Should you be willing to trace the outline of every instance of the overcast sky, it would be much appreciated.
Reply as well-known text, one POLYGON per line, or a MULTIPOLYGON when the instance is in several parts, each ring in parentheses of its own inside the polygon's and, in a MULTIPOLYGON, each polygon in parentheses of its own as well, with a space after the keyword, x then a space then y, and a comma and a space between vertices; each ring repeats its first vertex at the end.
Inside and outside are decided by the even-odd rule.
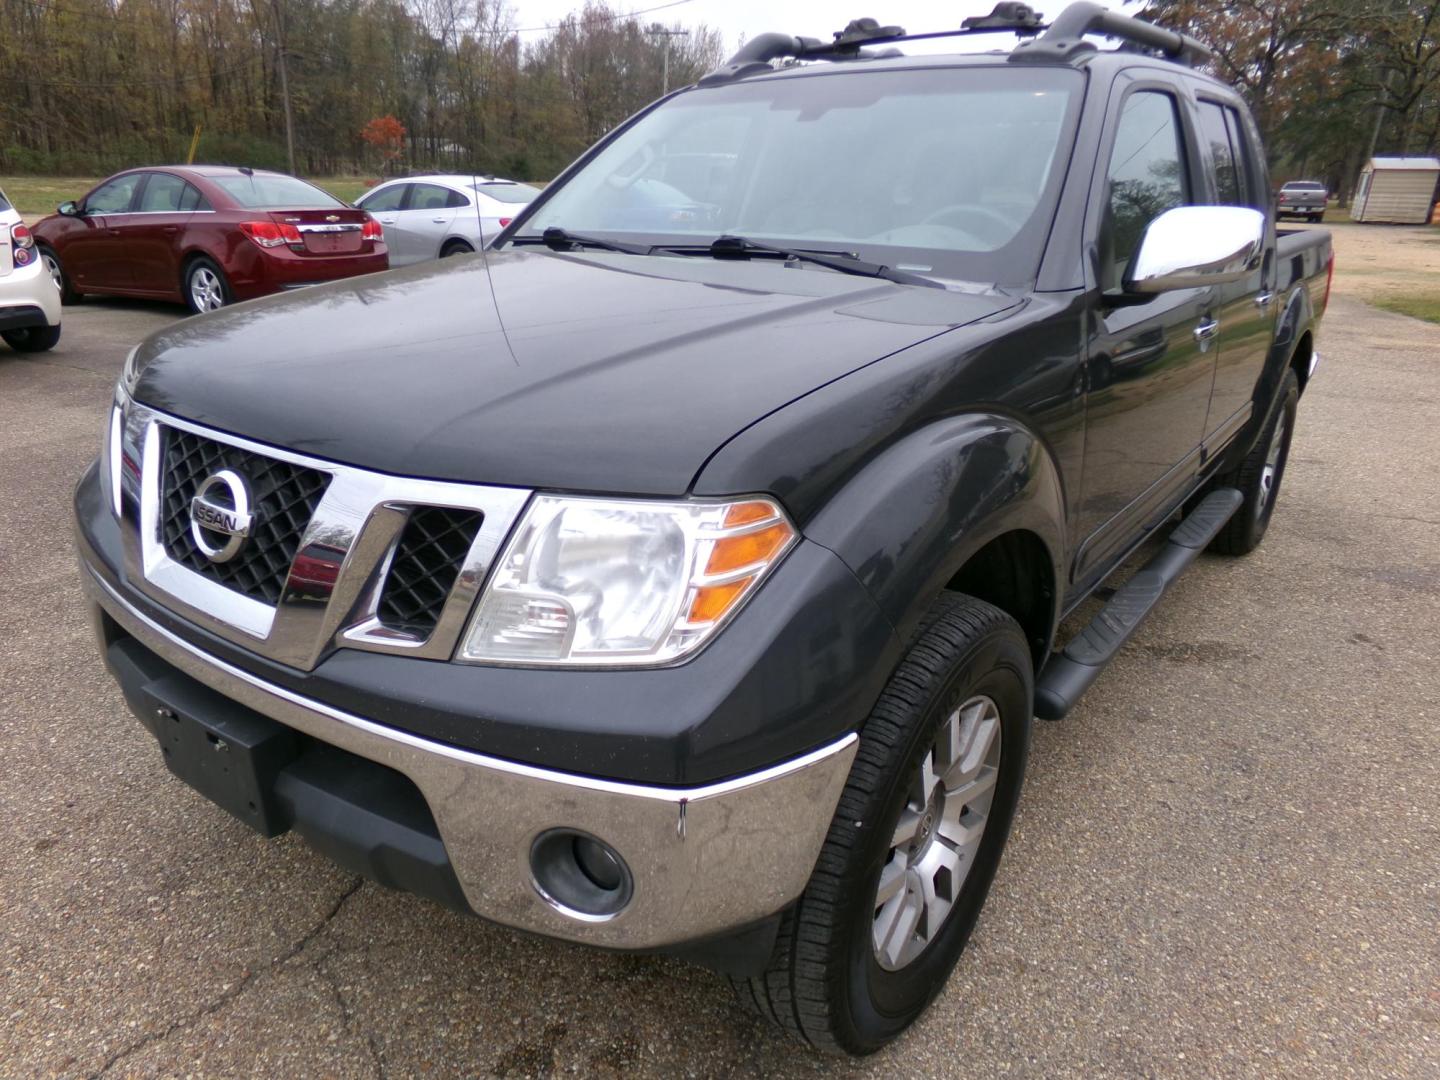
MULTIPOLYGON (((770 30, 825 39, 855 17, 870 16, 887 25, 897 24, 914 33, 957 27, 965 17, 989 13, 994 0, 962 0, 952 3, 929 0, 779 0, 688 0, 641 17, 668 25, 693 26, 703 23, 721 31, 728 56, 742 40, 770 30)), ((583 0, 511 0, 518 28, 548 25, 583 5, 583 0)), ((622 12, 639 12, 662 5, 665 0, 610 0, 611 7, 622 12)), ((1034 4, 1044 15, 1056 16, 1069 1, 1042 2, 1034 4)), ((1009 47, 1013 37, 981 38, 987 43, 979 48, 1009 47)), ((1120 8, 1122 0, 1102 0, 1108 6, 1120 8)), ((938 51, 957 51, 953 41, 938 51)), ((907 51, 922 51, 919 45, 907 47, 907 51)), ((537 35, 525 34, 527 41, 537 35)))

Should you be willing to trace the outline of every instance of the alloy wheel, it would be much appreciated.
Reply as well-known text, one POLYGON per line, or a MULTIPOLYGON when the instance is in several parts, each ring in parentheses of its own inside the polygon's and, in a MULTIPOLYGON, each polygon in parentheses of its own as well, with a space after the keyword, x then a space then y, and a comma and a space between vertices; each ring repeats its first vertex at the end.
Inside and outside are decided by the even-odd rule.
POLYGON ((939 934, 958 899, 978 853, 995 792, 1001 748, 1001 718, 995 701, 979 694, 965 701, 945 720, 921 762, 891 840, 891 848, 877 888, 872 936, 873 953, 880 967, 894 972, 915 960, 939 934))
POLYGON ((1287 416, 1282 409, 1276 424, 1261 472, 1259 497, 1256 501, 1256 517, 1262 516, 1273 500, 1278 483, 1281 458, 1283 454, 1285 437, 1287 430, 1287 416))
POLYGON ((64 289, 63 273, 56 257, 46 251, 41 257, 45 268, 57 290, 63 293, 64 289))
POLYGON ((190 277, 190 294, 196 311, 205 312, 215 310, 223 306, 225 302, 222 284, 217 274, 207 266, 199 266, 192 271, 190 277))

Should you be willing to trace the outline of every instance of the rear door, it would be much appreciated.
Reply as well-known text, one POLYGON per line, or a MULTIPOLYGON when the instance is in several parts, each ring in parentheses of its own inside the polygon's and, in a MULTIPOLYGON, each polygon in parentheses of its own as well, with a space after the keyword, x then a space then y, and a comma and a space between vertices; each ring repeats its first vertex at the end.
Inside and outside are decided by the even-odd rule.
POLYGON ((1185 105, 1173 84, 1133 83, 1123 75, 1117 86, 1119 101, 1109 119, 1100 180, 1090 202, 1095 214, 1098 284, 1102 293, 1088 359, 1087 425, 1079 535, 1085 536, 1074 573, 1080 583, 1103 571, 1147 528, 1162 520, 1196 475, 1213 379, 1217 297, 1211 288, 1168 291, 1143 302, 1106 302, 1103 293, 1118 294, 1124 275, 1149 223, 1169 208, 1206 201, 1195 167, 1197 157, 1185 105))
MULTIPOLYGON (((1207 440, 1211 453, 1237 433, 1249 417, 1256 385, 1261 376, 1273 335, 1277 306, 1274 301, 1275 248, 1272 236, 1260 268, 1238 281, 1216 287, 1219 328, 1215 349, 1217 361, 1207 427, 1207 440)), ((1265 213, 1268 183, 1261 160, 1254 154, 1236 104, 1208 96, 1200 96, 1195 104, 1208 184, 1216 204, 1250 207, 1265 213)))
POLYGON ((396 215, 397 221, 393 226, 386 225, 387 241, 392 227, 396 238, 393 248, 401 253, 401 260, 391 260, 397 265, 437 258, 444 239, 449 235, 458 208, 455 202, 464 200, 444 186, 428 183, 412 183, 407 201, 396 215))
POLYGON ((67 274, 82 287, 102 289, 127 289, 133 287, 132 263, 123 239, 122 230, 128 222, 133 204, 144 174, 133 172, 109 180, 90 193, 84 201, 79 220, 83 227, 67 237, 63 251, 59 253, 67 274))
POLYGON ((169 296, 177 294, 180 288, 179 256, 185 228, 201 203, 200 192, 182 178, 171 173, 153 172, 147 174, 133 210, 120 228, 121 238, 128 248, 133 288, 169 296))

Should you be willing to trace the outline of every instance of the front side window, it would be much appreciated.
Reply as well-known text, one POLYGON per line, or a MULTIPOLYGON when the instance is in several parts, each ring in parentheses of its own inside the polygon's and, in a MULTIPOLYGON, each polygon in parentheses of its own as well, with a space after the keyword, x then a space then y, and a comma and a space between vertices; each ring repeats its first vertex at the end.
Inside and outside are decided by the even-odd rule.
POLYGON ((357 205, 370 213, 399 211, 408 185, 402 184, 396 184, 389 187, 370 194, 361 199, 357 205))
POLYGON ((1078 71, 984 66, 945 69, 849 71, 827 65, 799 73, 690 90, 664 103, 618 136, 547 200, 522 229, 531 236, 549 227, 658 245, 703 246, 727 234, 774 245, 840 253, 920 273, 987 281, 1017 281, 1035 270, 1051 220, 1083 83, 1078 71))
POLYGON ((1149 224, 1167 210, 1190 203, 1182 136, 1175 101, 1169 94, 1141 90, 1128 96, 1123 106, 1109 165, 1109 189, 1106 219, 1102 232, 1102 261, 1103 287, 1108 290, 1118 288, 1149 224))
POLYGON ((97 189, 86 199, 84 211, 88 215, 111 214, 125 213, 129 211, 135 191, 144 174, 132 173, 107 182, 97 189))

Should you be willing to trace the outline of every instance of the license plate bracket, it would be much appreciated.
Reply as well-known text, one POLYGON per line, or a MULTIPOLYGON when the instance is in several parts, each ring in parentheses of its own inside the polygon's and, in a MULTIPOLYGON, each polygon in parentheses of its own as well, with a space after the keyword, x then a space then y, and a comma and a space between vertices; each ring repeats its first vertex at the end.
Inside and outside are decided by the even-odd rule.
POLYGON ((274 791, 278 773, 298 756, 301 746, 297 733, 190 680, 165 677, 146 685, 142 692, 148 714, 147 724, 158 740, 168 769, 191 787, 263 835, 272 837, 288 831, 290 822, 274 791))

